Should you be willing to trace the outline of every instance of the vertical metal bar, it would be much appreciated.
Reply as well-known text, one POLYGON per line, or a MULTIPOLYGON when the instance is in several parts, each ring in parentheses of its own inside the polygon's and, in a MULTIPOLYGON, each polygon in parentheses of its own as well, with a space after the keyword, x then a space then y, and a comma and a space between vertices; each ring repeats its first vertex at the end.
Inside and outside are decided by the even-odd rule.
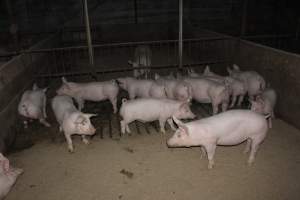
POLYGON ((183 68, 182 67, 182 17, 183 13, 182 2, 184 0, 179 0, 179 42, 178 46, 179 50, 178 48, 179 64, 179 69, 183 68))
POLYGON ((241 36, 244 36, 246 33, 247 15, 247 10, 248 4, 248 0, 244 0, 243 7, 242 19, 241 28, 241 36))
MULTIPOLYGON (((92 43, 91 36, 90 26, 89 21, 88 8, 87 4, 87 0, 83 0, 84 11, 85 19, 86 30, 87 40, 88 48, 89 58, 89 62, 92 68, 93 66, 94 68, 94 59, 92 43)), ((97 77, 95 71, 93 67, 92 71, 93 71, 92 75, 96 77, 97 77)))
POLYGON ((137 0, 134 0, 134 16, 135 24, 139 23, 138 22, 137 8, 137 0))

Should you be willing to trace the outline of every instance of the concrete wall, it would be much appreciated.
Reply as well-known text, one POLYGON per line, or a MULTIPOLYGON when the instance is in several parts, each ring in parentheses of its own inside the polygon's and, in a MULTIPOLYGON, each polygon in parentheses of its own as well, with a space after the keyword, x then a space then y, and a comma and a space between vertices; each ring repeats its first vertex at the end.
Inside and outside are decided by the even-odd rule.
MULTIPOLYGON (((0 133, 0 152, 6 151, 9 147, 15 140, 16 132, 18 132, 18 125, 22 122, 18 121, 17 106, 23 91, 32 85, 33 79, 34 74, 40 70, 42 65, 43 67, 44 56, 40 54, 22 54, 15 57, 8 62, 0 66, 0 122, 1 126, 0 133)), ((56 43, 58 37, 54 36, 41 42, 29 49, 29 50, 33 50, 50 47, 56 43)))
POLYGON ((299 128, 300 128, 299 120, 300 118, 300 103, 299 99, 300 89, 300 83, 299 79, 300 75, 300 55, 290 53, 268 47, 250 42, 241 40, 239 41, 235 52, 234 63, 237 63, 243 69, 249 69, 254 70, 258 72, 265 77, 268 83, 277 91, 278 95, 278 100, 275 111, 278 116, 286 121, 299 128))

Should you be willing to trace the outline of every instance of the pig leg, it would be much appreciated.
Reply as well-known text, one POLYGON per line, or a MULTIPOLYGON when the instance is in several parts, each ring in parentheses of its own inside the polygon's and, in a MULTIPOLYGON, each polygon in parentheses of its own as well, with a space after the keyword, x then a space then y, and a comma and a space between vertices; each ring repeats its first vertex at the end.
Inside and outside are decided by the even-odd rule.
POLYGON ((168 123, 173 131, 176 131, 176 128, 175 128, 173 120, 171 118, 167 120, 168 123))
POLYGON ((159 119, 160 130, 164 135, 165 133, 165 124, 166 120, 164 119, 159 119))
POLYGON ((201 154, 200 159, 201 159, 206 156, 206 152, 205 147, 201 146, 200 149, 201 147, 201 154))
POLYGON ((245 154, 249 152, 251 147, 251 142, 252 142, 250 138, 248 138, 246 142, 246 144, 245 148, 243 152, 245 154))
POLYGON ((109 99, 113 107, 113 111, 115 115, 117 112, 117 99, 118 98, 114 97, 109 99))
POLYGON ((83 109, 84 105, 84 100, 80 98, 75 98, 75 99, 78 104, 78 110, 81 111, 83 109))
POLYGON ((238 96, 234 95, 232 97, 231 105, 230 103, 230 108, 234 107, 235 103, 236 103, 237 97, 238 96))
POLYGON ((228 107, 228 103, 222 103, 222 112, 225 112, 226 111, 228 107))
POLYGON ((72 153, 74 152, 74 150, 72 142, 71 135, 67 134, 69 133, 64 133, 65 137, 67 141, 68 147, 69 152, 72 153))
POLYGON ((238 101, 238 106, 240 107, 244 99, 244 95, 240 95, 238 101))
POLYGON ((248 161, 247 160, 248 165, 252 165, 255 159, 255 156, 257 151, 259 147, 260 141, 256 140, 252 140, 251 149, 248 161))
POLYGON ((46 118, 47 118, 46 107, 46 97, 44 97, 43 100, 43 117, 46 118))
POLYGON ((86 135, 81 135, 82 139, 82 142, 87 145, 90 144, 89 140, 84 136, 86 135))
POLYGON ((271 128, 272 128, 272 120, 271 115, 268 119, 268 127, 271 128))
POLYGON ((214 103, 212 103, 213 115, 217 114, 218 112, 218 104, 214 103))
POLYGON ((124 120, 122 120, 120 122, 121 128, 121 132, 124 136, 126 127, 124 120))
POLYGON ((51 127, 51 126, 44 118, 40 118, 39 120, 41 124, 42 124, 47 127, 51 127))
POLYGON ((208 161, 208 169, 212 169, 214 165, 214 157, 216 146, 216 144, 208 144, 210 145, 206 145, 205 148, 207 153, 208 161))

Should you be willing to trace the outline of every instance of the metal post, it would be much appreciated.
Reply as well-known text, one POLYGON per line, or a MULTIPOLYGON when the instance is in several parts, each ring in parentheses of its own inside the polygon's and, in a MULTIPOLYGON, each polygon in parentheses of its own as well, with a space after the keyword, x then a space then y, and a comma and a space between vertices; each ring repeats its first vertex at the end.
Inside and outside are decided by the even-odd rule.
POLYGON ((178 48, 179 64, 179 69, 182 69, 182 49, 183 45, 182 40, 182 19, 183 11, 182 0, 179 0, 179 41, 178 48))
POLYGON ((138 22, 137 8, 137 0, 134 0, 134 14, 135 24, 139 23, 138 22))
POLYGON ((244 0, 243 7, 242 19, 241 30, 241 36, 244 36, 246 33, 247 15, 247 12, 248 8, 247 10, 248 4, 248 0, 244 0))
MULTIPOLYGON (((89 62, 91 67, 95 66, 94 65, 94 57, 92 44, 91 37, 90 26, 89 21, 88 8, 87 4, 87 0, 83 0, 84 12, 85 19, 86 31, 87 41, 89 56, 89 62)), ((91 74, 95 76, 95 73, 93 73, 91 74)), ((94 67, 92 70, 94 71, 94 67)))

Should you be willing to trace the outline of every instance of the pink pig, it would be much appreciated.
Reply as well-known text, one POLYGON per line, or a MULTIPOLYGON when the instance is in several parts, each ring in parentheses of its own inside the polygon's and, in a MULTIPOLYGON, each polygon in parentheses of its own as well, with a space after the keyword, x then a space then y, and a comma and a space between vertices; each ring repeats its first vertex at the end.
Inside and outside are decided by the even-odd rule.
POLYGON ((264 116, 249 110, 231 110, 206 118, 186 123, 182 122, 175 117, 172 118, 178 126, 178 128, 172 137, 167 142, 168 147, 182 147, 201 146, 202 152, 207 154, 209 163, 208 164, 209 169, 213 168, 214 164, 214 156, 217 145, 237 145, 245 141, 247 141, 246 147, 244 152, 247 153, 250 151, 250 155, 248 161, 249 165, 253 163, 255 158, 255 155, 260 145, 265 138, 268 130, 267 123, 264 116))

